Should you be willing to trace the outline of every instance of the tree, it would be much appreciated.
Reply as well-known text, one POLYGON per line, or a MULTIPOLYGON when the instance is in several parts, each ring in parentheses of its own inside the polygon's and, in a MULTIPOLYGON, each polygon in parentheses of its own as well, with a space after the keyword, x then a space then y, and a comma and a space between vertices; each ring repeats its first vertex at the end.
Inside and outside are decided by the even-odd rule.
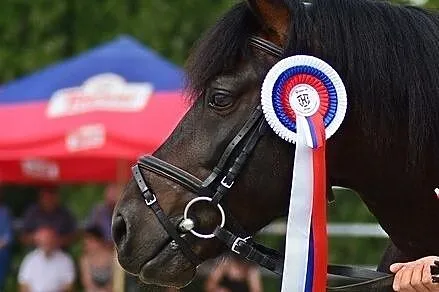
POLYGON ((190 47, 208 25, 215 21, 218 15, 234 2, 229 0, 217 1, 195 0, 150 0, 146 1, 138 0, 102 0, 98 1, 78 0, 62 0, 58 1, 46 0, 25 1, 21 0, 3 0, 0 5, 0 39, 2 40, 0 48, 0 84, 16 78, 64 58, 74 55, 115 37, 120 34, 130 34, 178 64, 183 64, 190 47))
MULTIPOLYGON (((0 84, 14 79, 62 59, 79 53, 103 42, 108 41, 120 34, 129 34, 135 37, 179 65, 183 64, 188 54, 190 48, 203 31, 211 24, 228 8, 238 0, 103 0, 96 1, 82 0, 35 0, 31 1, 21 0, 3 0, 0 4, 0 84)), ((432 8, 439 8, 439 0, 394 0, 401 3, 422 3, 426 1, 425 6, 432 8)))

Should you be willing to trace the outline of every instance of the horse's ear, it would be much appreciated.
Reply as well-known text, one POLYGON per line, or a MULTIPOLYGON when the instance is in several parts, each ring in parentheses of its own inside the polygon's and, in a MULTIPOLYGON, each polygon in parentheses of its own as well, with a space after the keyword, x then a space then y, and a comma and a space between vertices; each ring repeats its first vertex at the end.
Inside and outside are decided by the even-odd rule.
POLYGON ((289 21, 290 17, 287 6, 285 4, 285 0, 247 0, 248 5, 258 19, 263 28, 265 33, 269 36, 272 41, 281 46, 285 44, 287 38, 288 32, 289 21))

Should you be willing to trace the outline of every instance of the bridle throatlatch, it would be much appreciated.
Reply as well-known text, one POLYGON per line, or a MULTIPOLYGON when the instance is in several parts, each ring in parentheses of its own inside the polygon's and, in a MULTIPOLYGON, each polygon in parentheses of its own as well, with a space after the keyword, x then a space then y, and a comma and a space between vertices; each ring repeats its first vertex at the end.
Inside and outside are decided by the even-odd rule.
MULTIPOLYGON (((229 143, 209 176, 203 181, 182 169, 153 156, 142 156, 132 168, 132 172, 146 204, 154 213, 168 234, 173 240, 172 245, 178 248, 196 267, 202 262, 193 251, 187 236, 189 232, 196 237, 206 239, 216 238, 223 242, 232 252, 265 268, 283 277, 282 282, 282 291, 346 291, 353 288, 357 291, 373 291, 380 287, 391 287, 393 280, 392 275, 357 268, 334 265, 327 265, 326 210, 327 196, 325 154, 325 142, 339 127, 344 117, 347 105, 345 88, 337 72, 322 60, 314 57, 301 55, 282 59, 270 69, 264 81, 261 92, 261 104, 257 106, 238 133, 229 143), (285 259, 276 251, 254 242, 251 235, 234 218, 227 206, 220 204, 231 188, 258 142, 270 127, 283 139, 296 145, 290 204, 287 226, 285 259), (175 182, 195 194, 195 198, 188 202, 184 210, 183 219, 175 226, 162 209, 156 196, 143 177, 141 169, 154 173, 175 182), (189 215, 190 208, 203 200, 216 208, 221 217, 220 224, 208 235, 196 230, 196 223, 189 215), (326 287, 327 273, 358 279, 358 283, 334 287, 326 287)), ((248 44, 256 49, 280 59, 283 57, 283 50, 270 42, 259 37, 251 36, 248 44)))

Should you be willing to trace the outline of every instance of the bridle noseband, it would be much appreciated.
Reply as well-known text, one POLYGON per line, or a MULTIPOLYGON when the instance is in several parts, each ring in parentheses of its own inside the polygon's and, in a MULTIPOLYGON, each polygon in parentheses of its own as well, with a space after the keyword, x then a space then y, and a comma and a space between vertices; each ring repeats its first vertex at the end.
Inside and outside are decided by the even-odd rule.
MULTIPOLYGON (((132 173, 141 192, 146 205, 153 211, 160 222, 173 241, 193 264, 197 266, 202 262, 192 250, 189 242, 185 240, 185 234, 191 232, 194 236, 206 239, 215 237, 221 241, 232 251, 242 257, 257 263, 278 275, 282 275, 283 265, 283 257, 276 251, 260 245, 252 240, 251 235, 246 232, 232 215, 228 208, 221 207, 221 201, 233 185, 257 143, 267 130, 268 126, 263 115, 261 105, 258 105, 244 125, 227 146, 210 175, 203 181, 178 167, 152 156, 142 156, 132 168, 132 173), (183 219, 177 226, 171 223, 161 207, 154 193, 148 186, 142 174, 141 169, 149 171, 175 182, 196 195, 186 206, 183 219), (221 215, 221 224, 210 234, 202 234, 196 231, 194 222, 188 216, 190 207, 200 201, 207 201, 218 209, 221 215)), ((393 278, 387 274, 341 266, 328 265, 328 273, 363 279, 365 283, 329 288, 328 291, 344 291, 348 288, 356 288, 356 291, 370 291, 371 287, 392 285, 393 278)), ((248 43, 251 46, 276 58, 283 58, 283 49, 268 41, 259 37, 251 36, 248 43)))

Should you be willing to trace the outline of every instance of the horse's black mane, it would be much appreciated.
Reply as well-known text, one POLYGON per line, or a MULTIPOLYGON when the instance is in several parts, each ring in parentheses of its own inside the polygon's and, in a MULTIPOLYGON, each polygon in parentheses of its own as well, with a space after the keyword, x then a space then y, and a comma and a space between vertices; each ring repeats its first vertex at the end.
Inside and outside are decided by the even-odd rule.
MULTIPOLYGON (((277 0, 285 2, 291 14, 290 38, 286 47, 286 55, 290 55, 302 53, 316 56, 326 61, 338 71, 344 81, 348 94, 348 115, 359 116, 363 133, 374 146, 381 150, 391 145, 409 145, 407 161, 413 163, 422 157, 425 153, 432 152, 439 158, 439 134, 439 18, 437 14, 415 7, 401 6, 379 1, 361 0, 314 0, 310 9, 305 11, 304 5, 298 1, 286 0, 277 0)), ((259 29, 257 21, 245 3, 239 3, 231 10, 203 37, 190 57, 187 66, 189 86, 195 97, 201 94, 214 76, 232 69, 238 59, 248 54, 247 37, 259 29)))

